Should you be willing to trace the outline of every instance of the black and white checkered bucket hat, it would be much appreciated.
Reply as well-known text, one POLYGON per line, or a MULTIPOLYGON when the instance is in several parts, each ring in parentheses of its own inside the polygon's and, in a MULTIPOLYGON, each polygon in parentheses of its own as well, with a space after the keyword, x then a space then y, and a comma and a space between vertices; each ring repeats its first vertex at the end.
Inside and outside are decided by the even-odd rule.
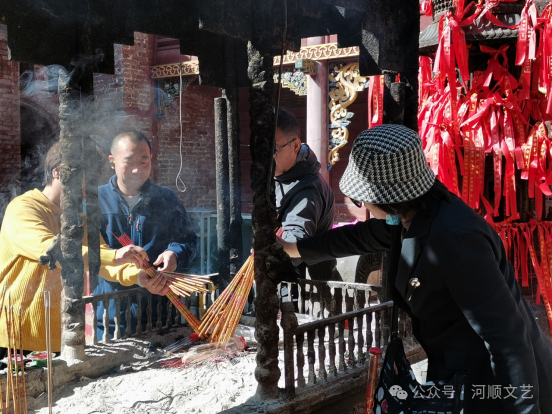
POLYGON ((348 165, 339 183, 340 190, 347 196, 352 199, 373 204, 384 204, 408 201, 416 198, 426 193, 433 186, 435 179, 435 175, 428 165, 422 149, 422 141, 414 131, 401 125, 381 125, 362 132, 355 140, 348 165))

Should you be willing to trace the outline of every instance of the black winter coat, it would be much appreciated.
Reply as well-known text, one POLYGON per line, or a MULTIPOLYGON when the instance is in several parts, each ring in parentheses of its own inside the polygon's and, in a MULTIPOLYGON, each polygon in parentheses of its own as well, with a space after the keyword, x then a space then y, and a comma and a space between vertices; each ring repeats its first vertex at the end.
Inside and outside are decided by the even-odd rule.
POLYGON ((381 220, 372 219, 353 226, 345 226, 298 242, 297 246, 303 260, 308 263, 353 255, 389 251, 388 279, 394 301, 412 317, 414 334, 428 355, 428 380, 447 380, 457 371, 467 372, 470 385, 466 388, 467 412, 481 414, 532 413, 552 414, 552 344, 538 326, 526 302, 522 297, 511 266, 506 257, 503 243, 492 227, 457 197, 453 196, 450 202, 432 198, 426 211, 415 215, 401 245, 401 226, 390 226, 381 220), (489 386, 500 389, 501 397, 488 398, 489 386), (480 393, 484 389, 484 399, 474 396, 475 390, 480 393), (507 397, 512 391, 516 398, 507 397))
MULTIPOLYGON (((275 178, 276 184, 276 202, 283 231, 282 238, 287 241, 292 242, 323 232, 332 228, 334 212, 334 196, 330 187, 318 174, 321 167, 314 152, 306 144, 302 144, 295 164, 290 170, 275 178)), ((311 279, 320 280, 330 280, 334 278, 334 270, 337 262, 333 259, 313 266, 308 266, 311 279)), ((304 266, 300 259, 293 259, 294 264, 304 273, 304 266)))

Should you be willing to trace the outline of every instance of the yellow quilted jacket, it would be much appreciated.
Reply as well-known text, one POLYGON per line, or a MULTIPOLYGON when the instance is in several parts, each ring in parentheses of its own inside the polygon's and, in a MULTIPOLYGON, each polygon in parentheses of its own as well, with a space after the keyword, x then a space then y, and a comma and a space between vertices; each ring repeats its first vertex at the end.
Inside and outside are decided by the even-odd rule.
MULTIPOLYGON (((13 305, 15 325, 17 327, 20 306, 22 310, 22 341, 24 350, 41 351, 46 350, 45 337, 45 322, 43 291, 51 291, 51 330, 52 352, 59 352, 61 347, 61 269, 59 265, 56 270, 49 270, 48 266, 41 266, 38 262, 40 256, 44 254, 56 235, 60 233, 61 210, 40 191, 35 189, 13 199, 7 208, 0 231, 0 305, 2 301, 2 293, 6 287, 6 295, 4 299, 4 306, 13 305)), ((108 280, 118 282, 126 286, 136 284, 139 271, 134 265, 114 266, 115 253, 101 238, 101 265, 100 276, 108 280)), ((2 308, 0 320, 0 347, 7 347, 6 320, 6 312, 2 308)), ((83 240, 83 253, 86 272, 88 268, 86 228, 83 240)))

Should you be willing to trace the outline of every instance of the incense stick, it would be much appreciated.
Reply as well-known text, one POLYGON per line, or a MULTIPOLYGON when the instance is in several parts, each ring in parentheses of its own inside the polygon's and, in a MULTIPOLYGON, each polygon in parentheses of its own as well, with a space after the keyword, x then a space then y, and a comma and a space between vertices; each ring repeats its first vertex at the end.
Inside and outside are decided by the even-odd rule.
MULTIPOLYGON (((6 409, 3 396, 2 388, 0 385, 0 404, 2 411, 2 413, 7 412, 5 413, 9 412, 6 409)), ((0 319, 2 315, 4 307, 4 302, 6 290, 5 286, 3 292, 2 297, 2 301, 0 305, 0 319)), ((6 323, 6 332, 6 334, 8 330, 7 327, 7 323, 6 323)), ((7 385, 7 377, 9 376, 6 376, 6 387, 7 385)), ((6 318, 7 318, 7 315, 6 314, 6 318)))
POLYGON ((12 359, 11 346, 11 323, 12 325, 11 316, 9 310, 10 304, 11 302, 9 294, 8 297, 8 306, 4 308, 7 315, 8 321, 7 323, 8 327, 7 337, 8 335, 8 346, 7 350, 8 356, 7 373, 8 385, 8 389, 6 397, 6 405, 9 406, 9 398, 10 390, 11 388, 12 401, 15 413, 16 406, 15 408, 15 387, 13 383, 12 359))
POLYGON ((6 379, 6 393, 5 402, 6 412, 9 412, 9 399, 11 384, 11 373, 10 362, 11 358, 10 341, 10 336, 9 334, 10 330, 10 326, 9 313, 6 306, 4 306, 4 312, 6 316, 6 331, 8 340, 7 353, 6 379))
POLYGON ((15 321, 13 309, 13 304, 10 307, 11 331, 11 335, 13 347, 13 351, 12 355, 13 361, 10 361, 10 365, 13 365, 13 373, 15 380, 15 393, 14 408, 14 412, 20 412, 20 394, 19 377, 17 369, 18 365, 17 356, 17 345, 15 331, 15 321))
POLYGON ((50 300, 51 298, 50 291, 43 291, 44 298, 45 316, 46 345, 47 351, 47 363, 48 385, 48 400, 49 414, 52 414, 52 374, 51 344, 51 328, 50 313, 51 305, 50 300))
POLYGON ((23 354, 22 331, 22 308, 20 305, 19 310, 19 340, 21 360, 21 367, 20 369, 22 380, 23 402, 24 406, 24 413, 27 414, 26 386, 25 373, 24 366, 25 366, 23 354))

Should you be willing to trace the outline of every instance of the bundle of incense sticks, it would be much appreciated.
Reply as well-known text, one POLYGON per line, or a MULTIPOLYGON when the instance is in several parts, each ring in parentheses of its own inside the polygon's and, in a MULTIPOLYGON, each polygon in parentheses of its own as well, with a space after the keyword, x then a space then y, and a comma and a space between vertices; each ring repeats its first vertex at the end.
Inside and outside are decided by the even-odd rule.
MULTIPOLYGON (((253 251, 232 281, 203 316, 201 320, 201 324, 197 332, 201 338, 205 338, 209 337, 209 342, 226 342, 234 335, 254 281, 254 256, 253 251)), ((281 237, 283 233, 283 229, 279 228, 275 231, 277 237, 281 237)))
POLYGON ((228 286, 206 312, 201 320, 201 324, 197 333, 202 338, 208 338, 213 342, 226 342, 234 335, 254 280, 254 260, 252 254, 247 260, 228 286))
MULTIPOLYGON (((168 273, 167 279, 169 280, 170 290, 166 296, 173 304, 185 319, 195 332, 199 334, 198 330, 200 325, 199 321, 182 302, 177 295, 182 295, 182 292, 187 292, 186 296, 193 292, 209 292, 204 286, 210 282, 208 277, 196 275, 186 275, 175 273, 168 273)), ((134 245, 131 239, 125 234, 118 238, 106 225, 106 227, 119 242, 123 246, 134 245)), ((158 271, 149 263, 143 260, 144 270, 150 277, 154 277, 158 271)))
POLYGON ((50 291, 43 291, 44 298, 45 318, 46 344, 47 352, 47 368, 48 382, 47 386, 48 394, 48 400, 49 414, 52 414, 53 402, 53 379, 52 374, 53 369, 52 360, 51 337, 51 296, 50 291))

